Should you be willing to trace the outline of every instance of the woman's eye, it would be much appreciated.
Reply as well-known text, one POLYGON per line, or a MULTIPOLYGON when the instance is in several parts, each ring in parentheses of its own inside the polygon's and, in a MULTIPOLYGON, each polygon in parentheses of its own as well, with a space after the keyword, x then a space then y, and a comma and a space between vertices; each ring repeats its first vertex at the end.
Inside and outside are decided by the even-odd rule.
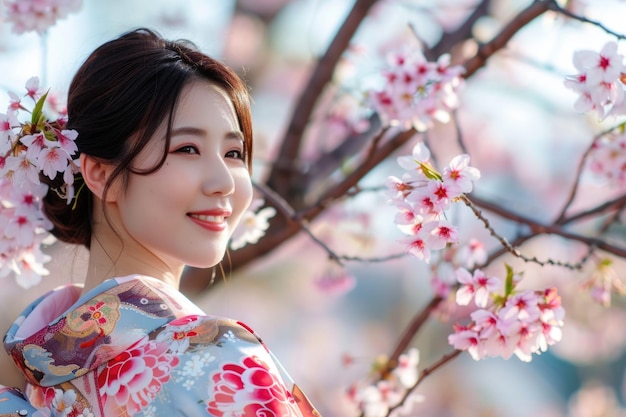
POLYGON ((186 145, 177 149, 176 152, 181 153, 195 154, 199 154, 199 153, 198 149, 194 146, 190 145, 186 145))
POLYGON ((244 154, 242 151, 238 150, 230 150, 232 151, 228 151, 225 156, 229 158, 232 158, 244 160, 245 158, 244 154))

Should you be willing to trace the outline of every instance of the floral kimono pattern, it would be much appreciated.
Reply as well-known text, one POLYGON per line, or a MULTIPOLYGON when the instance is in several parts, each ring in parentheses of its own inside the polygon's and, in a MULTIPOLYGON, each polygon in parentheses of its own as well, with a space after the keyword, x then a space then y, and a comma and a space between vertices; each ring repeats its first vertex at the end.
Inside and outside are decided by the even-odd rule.
POLYGON ((25 376, 28 383, 24 392, 7 388, 0 389, 0 415, 30 416, 91 417, 215 416, 220 417, 305 417, 320 416, 299 388, 293 382, 257 335, 243 323, 219 317, 208 316, 179 292, 158 280, 142 276, 130 276, 106 281, 80 298, 77 286, 65 286, 46 294, 29 306, 10 328, 4 340, 5 348, 25 376))

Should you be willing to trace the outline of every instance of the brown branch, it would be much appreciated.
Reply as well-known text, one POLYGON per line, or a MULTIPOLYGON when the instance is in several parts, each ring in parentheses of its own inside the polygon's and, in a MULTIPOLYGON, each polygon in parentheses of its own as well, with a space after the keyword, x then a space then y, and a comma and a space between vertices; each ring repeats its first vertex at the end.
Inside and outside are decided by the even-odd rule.
POLYGON ((402 353, 406 351, 414 337, 429 317, 431 312, 437 307, 442 300, 442 297, 437 296, 432 299, 424 308, 415 315, 409 324, 402 333, 402 335, 397 344, 393 352, 389 358, 385 367, 381 373, 382 378, 397 367, 399 358, 402 353))
POLYGON ((357 167, 342 180, 332 187, 318 199, 317 203, 305 210, 301 211, 301 215, 306 218, 316 217, 329 203, 338 199, 345 195, 352 188, 367 174, 382 161, 407 142, 417 133, 414 129, 410 129, 398 133, 390 139, 386 141, 373 152, 368 153, 369 158, 359 163, 357 167))
POLYGON ((446 364, 450 362, 458 356, 464 351, 461 350, 455 350, 445 355, 439 360, 429 367, 424 369, 420 374, 418 379, 414 385, 407 390, 398 404, 389 408, 387 416, 391 415, 392 411, 400 407, 417 387, 418 387, 425 378, 446 364))
POLYGON ((330 80, 340 58, 349 45, 353 35, 377 0, 357 0, 326 52, 319 60, 295 107, 290 123, 281 142, 281 147, 278 153, 278 160, 271 172, 267 181, 269 186, 293 205, 294 201, 290 198, 293 186, 298 183, 299 175, 293 164, 297 163, 305 129, 308 124, 317 101, 325 86, 330 80))
POLYGON ((569 195, 555 223, 559 224, 559 223, 563 222, 569 208, 573 202, 577 194, 580 182, 586 161, 592 150, 594 141, 586 150, 582 156, 577 167, 576 176, 569 195))
POLYGON ((517 32, 528 24, 537 17, 549 10, 553 7, 554 0, 535 0, 532 4, 522 11, 508 24, 489 42, 481 46, 474 57, 470 58, 464 65, 466 71, 463 77, 468 78, 474 74, 477 70, 484 66, 488 58, 507 45, 510 40, 517 32))
POLYGON ((442 54, 450 52, 454 46, 467 39, 471 38, 473 35, 473 28, 476 22, 481 18, 487 15, 492 0, 482 0, 464 22, 460 25, 452 32, 445 32, 436 44, 432 48, 426 49, 425 47, 424 56, 431 60, 435 60, 442 54))
POLYGON ((300 186, 305 190, 310 190, 314 188, 316 183, 321 180, 327 180, 329 176, 343 164, 346 159, 358 154, 363 147, 372 140, 372 138, 381 133, 382 123, 379 116, 375 114, 369 118, 369 128, 364 132, 351 134, 344 139, 332 150, 321 155, 316 161, 311 164, 309 169, 300 186))
POLYGON ((564 225, 593 216, 599 214, 603 213, 610 210, 619 210, 626 206, 626 193, 614 199, 609 201, 602 204, 587 210, 568 216, 556 221, 555 224, 564 225))
MULTIPOLYGON (((501 217, 529 227, 531 236, 536 236, 542 234, 551 234, 560 236, 567 239, 580 242, 589 246, 593 246, 613 254, 620 257, 626 257, 626 250, 610 244, 600 239, 585 236, 565 231, 562 226, 564 222, 560 224, 546 225, 525 216, 521 216, 492 203, 474 196, 466 197, 475 205, 488 210, 496 214, 501 217)), ((626 196, 622 196, 621 198, 603 206, 601 207, 612 207, 617 205, 615 201, 620 201, 622 206, 626 200, 626 196)), ((592 213, 600 213, 597 209, 592 213)))

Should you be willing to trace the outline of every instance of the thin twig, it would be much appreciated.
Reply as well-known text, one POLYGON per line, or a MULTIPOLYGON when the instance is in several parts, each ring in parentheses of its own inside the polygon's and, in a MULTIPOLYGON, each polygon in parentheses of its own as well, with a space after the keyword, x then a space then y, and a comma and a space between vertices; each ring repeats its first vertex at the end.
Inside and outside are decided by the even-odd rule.
POLYGON ((620 40, 626 39, 625 35, 618 33, 608 28, 603 24, 601 22, 578 15, 560 6, 557 2, 553 1, 546 1, 549 7, 552 11, 556 12, 575 20, 598 27, 605 32, 615 37, 620 40))
POLYGON ((270 205, 275 208, 286 218, 290 221, 297 222, 299 228, 303 231, 319 246, 324 249, 324 250, 332 260, 343 266, 340 257, 332 250, 319 238, 315 235, 304 221, 304 220, 298 217, 294 209, 277 193, 267 186, 254 182, 253 185, 258 190, 266 197, 270 205))
POLYGON ((319 238, 315 234, 290 205, 275 192, 268 187, 264 185, 254 182, 253 186, 265 196, 270 206, 275 208, 285 217, 290 221, 297 223, 300 229, 304 231, 314 242, 328 254, 329 258, 337 262, 339 265, 344 266, 342 261, 354 261, 366 263, 374 263, 385 262, 407 256, 406 252, 377 257, 357 257, 338 254, 319 238))
MULTIPOLYGON (((626 257, 626 250, 622 248, 612 245, 598 238, 593 238, 565 231, 560 225, 544 225, 533 220, 522 216, 516 215, 508 211, 499 209, 495 204, 482 201, 480 205, 489 207, 490 211, 495 211, 498 215, 528 226, 532 233, 522 239, 524 241, 542 234, 551 234, 560 236, 566 239, 580 242, 593 249, 597 248, 620 257, 626 257)), ((549 265, 559 266, 574 270, 580 270, 588 260, 588 256, 583 257, 579 262, 575 263, 564 262, 550 259, 546 260, 540 260, 535 257, 528 257, 524 255, 513 245, 505 238, 498 234, 491 226, 488 220, 468 197, 464 196, 461 200, 468 206, 487 229, 501 244, 504 250, 521 259, 526 262, 535 263, 542 266, 549 265)), ((477 200, 473 196, 472 200, 477 200)))
POLYGON ((597 140, 613 131, 624 127, 626 122, 623 122, 618 125, 596 135, 591 143, 583 154, 579 162, 577 169, 575 180, 568 198, 563 207, 555 223, 561 223, 564 219, 577 194, 579 185, 586 162, 597 140))

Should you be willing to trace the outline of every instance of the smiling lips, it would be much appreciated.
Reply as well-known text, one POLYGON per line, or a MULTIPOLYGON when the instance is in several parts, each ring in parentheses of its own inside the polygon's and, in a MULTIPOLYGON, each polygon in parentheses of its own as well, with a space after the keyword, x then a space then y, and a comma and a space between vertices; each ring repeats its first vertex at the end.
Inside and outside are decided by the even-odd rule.
POLYGON ((195 223, 204 228, 211 231, 223 231, 226 227, 226 220, 231 213, 225 210, 215 210, 213 211, 200 212, 192 213, 187 213, 188 217, 195 223))

